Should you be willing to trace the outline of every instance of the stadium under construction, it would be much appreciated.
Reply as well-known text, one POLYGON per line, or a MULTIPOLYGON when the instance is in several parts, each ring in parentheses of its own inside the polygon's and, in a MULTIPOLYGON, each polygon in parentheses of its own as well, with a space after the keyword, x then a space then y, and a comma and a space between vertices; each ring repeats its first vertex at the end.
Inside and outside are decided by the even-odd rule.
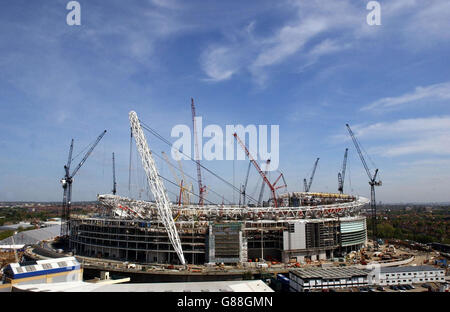
MULTIPOLYGON (((258 259, 288 262, 293 259, 298 262, 336 257, 361 248, 366 244, 367 236, 366 218, 360 214, 360 209, 369 202, 366 198, 336 194, 305 193, 282 194, 283 201, 287 203, 302 203, 298 206, 264 207, 213 206, 172 206, 172 214, 179 237, 186 262, 192 264, 217 263, 241 263, 258 259)), ((156 203, 132 200, 112 195, 99 195, 99 201, 108 208, 110 215, 99 218, 76 217, 71 219, 70 232, 70 248, 78 255, 144 263, 160 263, 181 264, 163 223, 158 216, 156 203), (130 210, 134 206, 143 212, 139 218, 121 212, 130 210)))
MULTIPOLYGON (((76 255, 143 263, 176 264, 201 264, 214 263, 239 264, 262 259, 287 263, 292 261, 301 262, 339 257, 351 251, 362 249, 367 242, 367 231, 366 218, 360 210, 371 201, 365 198, 341 194, 303 192, 284 193, 275 196, 275 183, 271 185, 240 139, 235 135, 237 140, 246 151, 247 156, 256 167, 274 195, 269 201, 260 206, 244 205, 207 205, 201 200, 198 205, 182 202, 174 203, 170 201, 141 127, 141 124, 135 112, 130 112, 131 128, 154 201, 143 201, 121 197, 116 195, 99 195, 98 199, 105 212, 97 217, 73 216, 67 219, 70 249, 76 255)), ((184 190, 180 185, 180 197, 184 190)), ((199 184, 200 196, 203 187, 199 184)))

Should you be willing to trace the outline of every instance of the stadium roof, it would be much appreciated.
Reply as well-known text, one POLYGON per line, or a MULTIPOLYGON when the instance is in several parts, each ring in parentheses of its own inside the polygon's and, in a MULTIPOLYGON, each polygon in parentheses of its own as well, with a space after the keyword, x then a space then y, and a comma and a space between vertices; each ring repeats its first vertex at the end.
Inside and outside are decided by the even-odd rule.
POLYGON ((1 241, 0 240, 0 245, 10 245, 17 244, 32 245, 44 240, 49 240, 54 238, 60 235, 60 226, 54 226, 33 230, 21 232, 15 235, 14 236, 14 243, 12 237, 9 237, 1 241))

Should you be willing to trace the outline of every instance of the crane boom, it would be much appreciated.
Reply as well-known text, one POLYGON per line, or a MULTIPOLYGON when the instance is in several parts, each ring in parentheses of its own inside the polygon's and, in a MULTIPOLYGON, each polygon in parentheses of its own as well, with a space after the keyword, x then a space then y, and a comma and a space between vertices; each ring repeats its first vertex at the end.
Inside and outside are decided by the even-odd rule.
POLYGON ((373 178, 373 177, 367 164, 362 153, 358 142, 353 132, 348 124, 346 124, 346 126, 356 148, 362 163, 369 178, 371 181, 373 178))
POLYGON ((135 111, 130 111, 129 116, 131 127, 138 151, 141 157, 142 164, 146 173, 148 183, 155 199, 158 212, 158 214, 167 232, 170 241, 174 249, 175 250, 182 265, 185 265, 185 260, 180 240, 172 214, 169 198, 166 190, 160 177, 150 149, 149 148, 139 120, 135 111))
POLYGON ((345 180, 346 167, 348 154, 348 148, 346 148, 342 167, 342 171, 339 173, 338 174, 338 191, 342 194, 343 192, 345 180))
POLYGON ((102 134, 100 134, 93 145, 92 145, 83 158, 76 168, 74 170, 71 175, 72 177, 75 176, 78 171, 82 166, 90 155, 99 142, 107 132, 105 129, 102 134))
POLYGON ((304 180, 305 188, 305 192, 309 192, 313 181, 318 164, 318 163, 320 159, 321 158, 317 158, 315 162, 311 176, 308 184, 306 184, 306 179, 304 180))
POLYGON ((271 190, 275 205, 275 208, 277 208, 277 204, 276 195, 275 189, 257 163, 254 159, 245 145, 238 136, 237 133, 234 133, 234 137, 244 150, 247 156, 252 163, 254 165, 258 172, 262 177, 265 183, 269 186, 270 190, 271 190))
POLYGON ((74 139, 72 139, 71 144, 69 151, 69 154, 67 163, 65 167, 66 173, 67 174, 69 175, 68 171, 70 170, 70 166, 72 161, 72 153, 73 151, 74 139))

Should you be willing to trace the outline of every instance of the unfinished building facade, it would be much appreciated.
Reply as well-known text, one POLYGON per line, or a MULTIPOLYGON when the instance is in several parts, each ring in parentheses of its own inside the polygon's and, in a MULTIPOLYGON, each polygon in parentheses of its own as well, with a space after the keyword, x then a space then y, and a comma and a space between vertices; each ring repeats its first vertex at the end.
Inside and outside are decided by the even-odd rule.
MULTIPOLYGON (((192 264, 217 263, 227 263, 234 264, 263 259, 282 262, 324 259, 342 255, 353 250, 358 250, 366 244, 367 230, 365 217, 360 214, 360 209, 369 202, 366 198, 337 194, 305 193, 299 203, 309 202, 304 206, 259 207, 219 206, 173 206, 172 211, 186 262, 192 264)), ((156 212, 155 203, 138 201, 111 195, 100 195, 99 200, 105 208, 105 214, 96 218, 73 217, 70 223, 70 248, 77 255, 143 263, 180 264, 166 231, 156 212), (142 214, 139 218, 131 214, 123 214, 131 205, 139 205, 146 214, 142 214)), ((287 196, 286 204, 293 203, 287 196)))

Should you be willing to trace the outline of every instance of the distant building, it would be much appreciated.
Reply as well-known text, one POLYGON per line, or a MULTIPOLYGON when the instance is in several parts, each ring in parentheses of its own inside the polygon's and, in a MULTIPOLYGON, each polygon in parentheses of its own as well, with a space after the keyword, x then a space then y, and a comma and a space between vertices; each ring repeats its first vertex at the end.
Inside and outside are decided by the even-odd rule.
POLYGON ((373 283, 383 286, 413 284, 431 282, 445 282, 445 270, 437 268, 430 266, 405 266, 403 267, 381 267, 379 274, 372 274, 373 279, 373 283))
POLYGON ((341 267, 323 268, 312 267, 308 268, 302 268, 289 271, 290 286, 290 290, 294 292, 302 292, 316 290, 331 289, 342 288, 361 287, 368 286, 368 271, 350 267, 341 267))

